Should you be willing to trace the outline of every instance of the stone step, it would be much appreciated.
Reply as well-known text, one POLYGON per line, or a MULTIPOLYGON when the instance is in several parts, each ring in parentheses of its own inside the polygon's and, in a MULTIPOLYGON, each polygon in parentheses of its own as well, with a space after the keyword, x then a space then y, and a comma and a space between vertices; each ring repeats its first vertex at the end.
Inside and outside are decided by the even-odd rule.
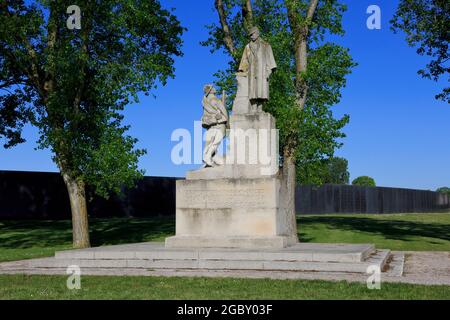
POLYGON ((298 244, 288 248, 272 250, 216 249, 166 249, 162 243, 149 243, 144 244, 104 247, 81 250, 65 251, 56 253, 55 258, 63 260, 150 260, 178 261, 187 260, 212 261, 238 261, 281 262, 329 262, 344 263, 363 262, 375 252, 375 247, 371 245, 309 244, 298 244))
POLYGON ((146 243, 140 244, 104 247, 80 250, 57 252, 54 259, 31 260, 32 267, 46 269, 59 269, 74 265, 78 266, 83 269, 114 269, 159 270, 207 270, 237 271, 241 270, 270 271, 337 272, 360 273, 366 273, 368 267, 373 265, 384 269, 388 261, 390 254, 390 250, 382 250, 376 251, 373 245, 323 244, 299 244, 285 249, 273 250, 213 249, 166 249, 162 243, 146 243))
POLYGON ((98 268, 105 269, 121 268, 163 270, 167 269, 174 270, 254 270, 277 271, 341 272, 354 273, 366 273, 369 266, 378 266, 382 271, 385 267, 390 255, 390 250, 380 250, 363 262, 310 262, 306 261, 256 260, 214 260, 202 259, 164 260, 124 259, 116 259, 112 260, 102 259, 85 260, 81 259, 67 259, 37 260, 32 263, 32 267, 49 269, 56 268, 66 268, 69 266, 76 265, 83 269, 94 269, 98 268))

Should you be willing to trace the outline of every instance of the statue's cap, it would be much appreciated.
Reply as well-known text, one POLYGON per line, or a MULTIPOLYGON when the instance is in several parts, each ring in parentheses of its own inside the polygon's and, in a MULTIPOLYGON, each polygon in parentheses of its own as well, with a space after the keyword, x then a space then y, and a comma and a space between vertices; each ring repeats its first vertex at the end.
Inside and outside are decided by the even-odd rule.
POLYGON ((214 85, 212 84, 208 84, 204 86, 204 93, 206 96, 214 89, 214 85))
POLYGON ((251 35, 257 32, 259 32, 259 28, 257 27, 252 27, 250 30, 249 34, 251 35))

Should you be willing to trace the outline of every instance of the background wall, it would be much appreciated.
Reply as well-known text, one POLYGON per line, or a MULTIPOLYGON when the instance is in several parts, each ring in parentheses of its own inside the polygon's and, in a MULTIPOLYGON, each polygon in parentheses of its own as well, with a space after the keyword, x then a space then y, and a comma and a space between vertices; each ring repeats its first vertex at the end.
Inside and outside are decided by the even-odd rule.
MULTIPOLYGON (((56 173, 39 173, 4 171, 0 171, 0 219, 71 219, 70 205, 65 185, 61 176, 56 173)), ((125 191, 123 196, 114 196, 107 200, 94 196, 90 196, 90 201, 88 205, 88 209, 91 217, 101 218, 110 217, 145 217, 175 215, 175 187, 177 178, 163 178, 147 177, 138 183, 137 188, 125 191)))
POLYGON ((298 212, 306 214, 347 213, 364 213, 373 214, 435 212, 437 212, 450 209, 450 197, 446 194, 428 191, 393 188, 367 187, 340 185, 325 185, 320 187, 306 186, 299 186, 297 189, 296 204, 298 212))
MULTIPOLYGON (((450 210, 450 200, 448 195, 427 191, 386 188, 372 188, 332 185, 326 185, 321 187, 303 186, 298 187, 296 201, 297 211, 302 214, 349 213, 398 213, 431 212, 450 210)), ((71 218, 68 196, 64 183, 60 175, 56 173, 40 173, 5 171, 0 171, 0 219, 38 219, 59 220, 71 218)), ((92 195, 88 206, 90 216, 95 218, 118 217, 140 217, 171 216, 175 215, 176 196, 175 189, 177 178, 167 178, 147 177, 140 181, 135 189, 125 190, 123 196, 114 196, 107 200, 92 195)))

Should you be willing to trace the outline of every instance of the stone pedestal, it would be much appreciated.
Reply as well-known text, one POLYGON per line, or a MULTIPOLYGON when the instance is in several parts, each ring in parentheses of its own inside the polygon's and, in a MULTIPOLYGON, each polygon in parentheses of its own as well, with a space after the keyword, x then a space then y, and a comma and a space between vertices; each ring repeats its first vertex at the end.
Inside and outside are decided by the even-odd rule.
POLYGON ((282 188, 282 181, 278 178, 262 178, 260 179, 229 179, 207 180, 189 180, 177 182, 177 196, 176 237, 167 239, 166 243, 167 247, 196 248, 202 247, 213 248, 283 248, 297 243, 295 218, 289 217, 281 192, 282 188))
POLYGON ((231 117, 230 145, 224 166, 189 172, 186 181, 177 181, 176 226, 176 236, 166 240, 166 247, 171 248, 284 248, 298 243, 296 221, 294 212, 289 211, 285 198, 285 184, 278 166, 278 140, 274 132, 276 128, 274 118, 265 112, 255 114, 239 114, 231 117))

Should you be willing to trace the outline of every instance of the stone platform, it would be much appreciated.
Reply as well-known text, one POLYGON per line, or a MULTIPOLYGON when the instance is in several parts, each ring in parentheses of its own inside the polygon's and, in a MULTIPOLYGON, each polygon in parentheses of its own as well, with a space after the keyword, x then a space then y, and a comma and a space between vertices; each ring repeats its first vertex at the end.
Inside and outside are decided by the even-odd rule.
POLYGON ((295 216, 290 215, 286 208, 282 190, 283 184, 280 178, 262 178, 254 179, 193 180, 177 181, 176 192, 176 236, 166 239, 167 248, 197 248, 201 247, 218 248, 283 248, 294 244, 298 242, 295 216))
POLYGON ((215 249, 168 249, 161 243, 145 243, 140 244, 105 247, 81 250, 57 252, 54 259, 46 259, 29 261, 32 267, 46 270, 67 268, 69 266, 76 265, 83 269, 147 270, 162 271, 166 270, 215 272, 220 271, 266 271, 291 272, 366 273, 369 266, 378 266, 383 270, 387 267, 391 254, 389 250, 376 250, 373 245, 306 244, 298 244, 289 248, 273 250, 215 249))

